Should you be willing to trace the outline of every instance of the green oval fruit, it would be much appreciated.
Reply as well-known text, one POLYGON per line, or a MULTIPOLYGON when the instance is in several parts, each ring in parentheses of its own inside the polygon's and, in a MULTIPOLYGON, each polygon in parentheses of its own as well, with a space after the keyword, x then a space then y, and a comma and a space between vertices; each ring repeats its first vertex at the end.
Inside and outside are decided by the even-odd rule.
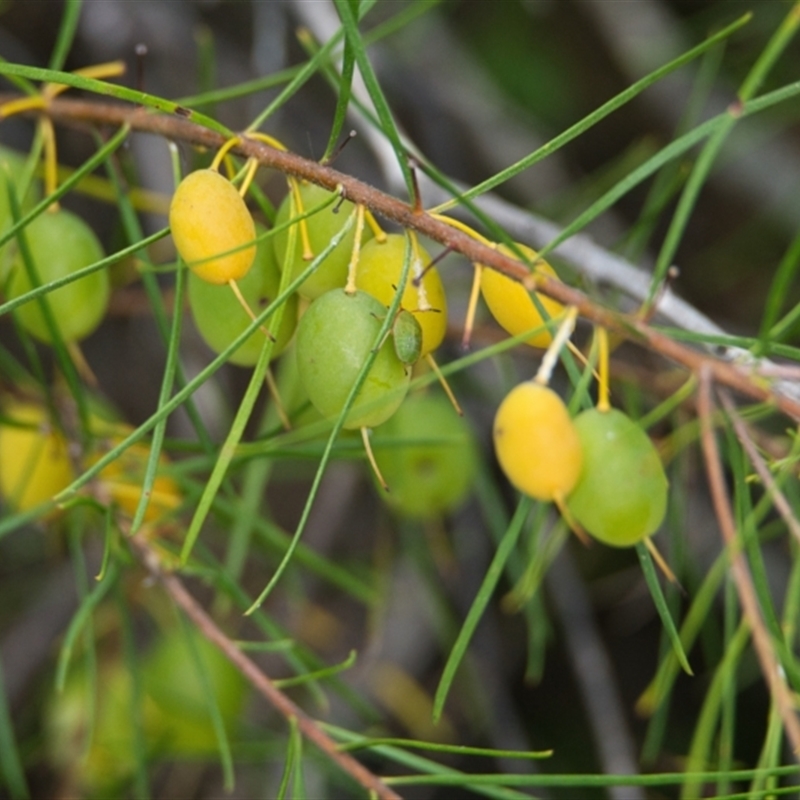
POLYGON ((456 414, 450 402, 439 394, 416 394, 409 397, 392 417, 376 431, 373 446, 376 461, 390 489, 389 493, 382 491, 380 496, 398 513, 414 518, 433 518, 452 510, 463 502, 473 481, 477 466, 477 454, 470 426, 464 418, 456 414))
POLYGON ((569 510, 588 533, 607 544, 620 547, 631 546, 656 531, 665 516, 667 503, 668 482, 659 456, 649 437, 627 415, 616 409, 605 411, 591 409, 580 414, 574 421, 583 448, 584 464, 581 477, 567 500, 569 510))
MULTIPOLYGON (((24 233, 38 277, 42 284, 70 275, 104 257, 102 247, 92 230, 75 214, 63 209, 54 213, 46 212, 35 219, 27 226, 24 233)), ((100 270, 48 293, 47 302, 63 339, 68 342, 80 340, 94 331, 104 316, 110 292, 107 270, 100 270)), ((46 343, 51 343, 52 339, 38 300, 34 299, 20 306, 16 312, 20 324, 33 336, 46 343)), ((19 297, 33 288, 20 254, 17 254, 8 288, 9 299, 19 297)))
MULTIPOLYGON (((301 319, 297 331, 296 355, 300 379, 312 403, 323 416, 332 420, 339 415, 362 367, 374 345, 387 311, 375 298, 361 291, 349 296, 341 289, 335 289, 323 295, 313 302, 301 319)), ((390 335, 382 344, 345 422, 345 428, 373 427, 387 420, 401 404, 407 391, 410 378, 409 371, 398 358, 390 335)))
MULTIPOLYGON (((355 237, 355 225, 350 230, 316 270, 298 289, 298 294, 312 301, 328 291, 345 285, 355 237)), ((350 201, 336 201, 305 220, 312 252, 315 257, 326 248, 334 236, 339 233, 355 208, 350 201)), ((333 193, 313 184, 301 184, 299 190, 302 200, 304 214, 332 197, 333 193)), ((312 262, 303 258, 303 244, 299 223, 296 230, 295 249, 291 259, 292 280, 296 279, 312 262)), ((274 248, 279 267, 283 269, 289 233, 289 228, 273 236, 274 248)), ((276 227, 287 222, 290 217, 291 192, 284 199, 277 212, 275 223, 276 227)), ((372 231, 366 226, 361 239, 365 242, 372 238, 372 231)))
MULTIPOLYGON (((447 323, 447 305, 443 286, 439 275, 435 268, 426 269, 431 261, 430 255, 420 246, 418 260, 412 260, 401 300, 401 307, 414 315, 422 330, 421 356, 425 356, 439 347, 445 336, 447 323), (420 285, 416 286, 413 281, 421 276, 420 285)), ((357 287, 370 294, 388 307, 396 294, 402 272, 406 248, 406 237, 401 234, 389 234, 384 241, 373 239, 362 248, 359 259, 356 280, 357 287)))
MULTIPOLYGON (((211 284, 192 271, 189 274, 188 289, 189 303, 197 329, 210 348, 217 353, 221 352, 251 324, 251 320, 229 286, 211 284)), ((248 273, 237 282, 239 289, 253 312, 258 314, 277 296, 280 280, 280 274, 271 243, 264 239, 258 245, 254 262, 248 273)), ((293 295, 287 300, 272 353, 273 358, 278 356, 284 349, 293 335, 297 322, 297 296, 293 295)), ((257 330, 230 357, 230 362, 243 366, 253 366, 257 361, 265 342, 264 332, 257 330)), ((256 232, 261 233, 264 229, 257 226, 256 232)))
POLYGON ((224 655, 201 634, 193 629, 186 637, 176 628, 160 638, 146 657, 142 666, 143 685, 148 697, 158 710, 159 736, 165 749, 172 753, 187 755, 206 755, 213 753, 218 744, 217 735, 209 710, 209 690, 226 731, 233 732, 245 695, 246 687, 243 677, 224 655), (197 659, 201 660, 206 676, 198 670, 197 659))

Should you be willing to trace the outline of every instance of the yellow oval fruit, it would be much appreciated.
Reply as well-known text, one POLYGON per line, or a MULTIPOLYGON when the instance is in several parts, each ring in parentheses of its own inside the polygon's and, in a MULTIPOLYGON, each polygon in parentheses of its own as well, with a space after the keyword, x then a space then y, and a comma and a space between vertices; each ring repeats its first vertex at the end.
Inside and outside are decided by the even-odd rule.
POLYGON ((495 416, 493 435, 496 454, 501 467, 511 483, 522 492, 538 500, 551 501, 564 498, 572 490, 581 474, 583 459, 581 443, 565 405, 559 396, 550 388, 529 380, 517 386, 504 399, 495 416))
POLYGON ((184 178, 175 191, 170 205, 169 221, 176 248, 186 263, 200 278, 214 284, 222 284, 245 277, 256 255, 256 243, 234 252, 229 252, 254 240, 256 234, 253 219, 244 201, 232 183, 214 170, 202 169, 191 173, 184 178))
POLYGON ((0 425, 0 493, 12 507, 20 511, 28 510, 50 499, 73 481, 73 470, 68 455, 67 441, 61 434, 48 429, 46 416, 42 407, 29 403, 17 403, 5 409, 5 414, 15 425, 6 424, 0 425))
MULTIPOLYGON (((510 278, 498 271, 484 266, 481 275, 481 293, 493 317, 510 335, 514 336, 535 328, 544 324, 544 320, 531 296, 521 283, 510 278)), ((550 318, 558 318, 563 312, 564 306, 543 294, 536 293, 537 298, 541 303, 550 318)), ((524 341, 534 347, 545 348, 551 343, 553 336, 546 328, 524 341)), ((550 276, 557 279, 557 274, 547 262, 541 261, 534 267, 534 273, 550 276)), ((518 243, 519 248, 532 263, 538 255, 534 250, 518 243)), ((499 251, 515 259, 516 255, 509 247, 500 244, 499 251)))

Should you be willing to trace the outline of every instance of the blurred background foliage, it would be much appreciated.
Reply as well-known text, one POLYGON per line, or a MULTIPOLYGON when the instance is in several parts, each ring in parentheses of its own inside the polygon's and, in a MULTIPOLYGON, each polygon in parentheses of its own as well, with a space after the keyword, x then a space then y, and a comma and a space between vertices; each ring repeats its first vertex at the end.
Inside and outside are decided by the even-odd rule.
MULTIPOLYGON (((288 635, 331 664, 359 651, 358 666, 340 677, 347 690, 328 694, 330 709, 301 688, 295 699, 335 724, 381 733, 522 751, 555 748, 547 762, 448 756, 443 762, 467 771, 580 773, 635 769, 649 728, 633 709, 658 665, 662 631, 633 552, 567 542, 568 559, 556 560, 531 615, 505 613, 501 600, 511 585, 505 578, 479 627, 439 728, 430 724, 430 705, 450 643, 486 572, 497 536, 486 528, 486 505, 508 515, 515 499, 498 474, 490 446, 490 423, 498 400, 515 379, 535 372, 536 357, 528 350, 454 377, 481 452, 482 488, 448 519, 426 524, 400 519, 383 506, 366 470, 351 460, 335 461, 326 477, 303 542, 330 561, 345 566, 368 585, 368 603, 297 567, 264 609, 288 635), (613 705, 605 720, 585 692, 613 705)), ((555 154, 497 189, 510 202, 564 225, 679 132, 724 109, 790 6, 777 0, 637 0, 633 2, 534 0, 411 2, 378 2, 363 24, 365 33, 408 13, 408 23, 369 48, 370 56, 398 123, 436 167, 458 181, 474 185, 531 151, 638 79, 746 12, 753 11, 752 21, 723 45, 652 87, 555 154)), ((794 98, 737 127, 701 196, 675 258, 680 271, 675 290, 733 334, 757 335, 774 272, 800 224, 800 101, 794 98)), ((65 70, 120 57, 130 63, 126 83, 136 82, 135 47, 145 43, 142 86, 152 94, 179 99, 278 72, 307 58, 299 30, 328 36, 337 23, 327 2, 206 0, 171 2, 93 0, 85 4, 65 70)), ((83 548, 91 576, 97 569, 99 537, 64 539, 44 524, 0 539, 0 641, 5 687, 34 796, 70 797, 76 754, 52 730, 56 646, 78 604, 75 547, 83 548)), ((109 317, 83 347, 105 397, 133 425, 154 412, 165 355, 140 284, 128 281, 122 265, 109 317)), ((102 604, 94 624, 103 676, 116 669, 104 656, 131 647, 147 669, 159 658, 160 636, 177 624, 162 607, 167 601, 134 570, 102 604), (119 626, 129 606, 113 594, 134 596, 147 610, 119 626)), ((273 796, 284 765, 286 732, 271 710, 251 695, 240 709, 240 688, 228 683, 227 721, 244 719, 235 750, 237 781, 232 797, 273 796)), ((650 269, 695 153, 672 169, 664 203, 653 221, 641 216, 652 184, 641 185, 589 226, 594 241, 650 269)), ((679 770, 723 645, 720 608, 708 618, 692 656, 695 678, 678 678, 663 741, 645 766, 654 771, 679 770)), ((672 464, 672 528, 685 543, 675 559, 695 573, 690 595, 720 548, 697 453, 688 449, 672 464)), ((337 98, 322 76, 314 78, 273 115, 265 128, 299 154, 318 159, 325 149, 337 98)), ((7 0, 0 5, 0 55, 8 61, 46 66, 58 33, 63 3, 7 0)), ((202 728, 199 745, 165 747, 149 792, 156 797, 219 797, 222 775, 202 728)), ((677 386, 670 367, 640 350, 623 347, 617 365, 617 397, 642 414, 677 386)), ((733 753, 740 764, 756 763, 765 731, 769 698, 750 655, 741 669, 733 753)), ((309 488, 310 462, 287 458, 271 481, 265 505, 274 524, 292 531, 309 488)), ((169 197, 173 187, 167 147, 158 136, 131 135, 127 163, 131 183, 169 197)), ((224 435, 248 378, 248 372, 230 365, 196 395, 203 419, 215 439, 224 435)), ((451 333, 440 362, 456 357, 472 269, 464 259, 450 255, 441 266, 451 305, 451 333)), ((64 202, 92 225, 110 252, 126 243, 115 205, 72 192, 64 202)), ((240 130, 278 94, 275 88, 196 107, 240 130)), ((335 167, 386 190, 396 191, 364 136, 343 151, 335 167)), ((93 152, 94 141, 77 125, 58 129, 60 163, 77 166, 93 152)), ((275 566, 275 551, 260 541, 248 556, 242 584, 255 595, 275 566)), ((307 770, 308 797, 345 796, 351 791, 314 755, 307 770)), ((783 597, 789 566, 783 540, 763 548, 775 597, 783 597)), ((800 73, 800 47, 793 44, 770 73, 765 90, 795 81, 800 73)), ((208 363, 208 350, 187 324, 181 351, 189 375, 208 363)), ((0 124, 0 142, 23 151, 29 146, 32 123, 12 118, 0 124)), ((224 552, 226 524, 220 519, 203 534, 210 551, 224 552)), ((537 797, 603 797, 605 789, 537 790, 537 797)), ((467 790, 408 788, 406 797, 456 798, 467 790)), ((172 441, 192 436, 185 413, 175 413, 168 424, 172 441)), ((671 797, 673 789, 616 789, 613 797, 671 797)), ((258 177, 276 205, 284 191, 281 175, 258 177)), ((476 348, 499 338, 487 317, 475 333, 476 348)), ((286 662, 274 655, 262 658, 268 675, 287 675, 286 662)), ((121 796, 142 795, 144 788, 126 773, 121 796)), ((164 226, 163 215, 144 214, 145 234, 164 226)), ((17 348, 6 317, 0 323, 3 346, 17 348)), ((785 298, 785 309, 799 300, 796 281, 785 298)), ((181 144, 184 168, 198 156, 181 144)), ((380 772, 387 762, 373 755, 367 763, 380 772)), ((172 257, 163 242, 157 261, 172 257)), ((796 344, 796 326, 785 341, 796 344)))

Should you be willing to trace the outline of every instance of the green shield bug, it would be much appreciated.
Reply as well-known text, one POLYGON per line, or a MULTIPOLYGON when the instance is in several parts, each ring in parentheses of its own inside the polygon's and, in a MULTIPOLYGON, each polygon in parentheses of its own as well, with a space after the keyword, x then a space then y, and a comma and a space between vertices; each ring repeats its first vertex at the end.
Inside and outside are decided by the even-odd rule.
POLYGON ((395 352, 399 360, 406 365, 412 365, 418 361, 421 355, 422 343, 422 328, 414 315, 409 311, 402 309, 396 315, 392 329, 395 352))

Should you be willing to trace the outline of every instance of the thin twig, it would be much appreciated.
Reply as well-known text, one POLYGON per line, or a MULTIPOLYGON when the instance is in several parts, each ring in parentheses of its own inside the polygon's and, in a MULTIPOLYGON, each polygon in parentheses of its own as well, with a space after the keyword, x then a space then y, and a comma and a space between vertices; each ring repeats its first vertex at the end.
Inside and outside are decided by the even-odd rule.
MULTIPOLYGON (((788 416, 800 422, 800 402, 765 386, 747 370, 685 346, 658 332, 643 321, 596 304, 583 293, 552 278, 539 275, 531 286, 532 274, 527 266, 495 249, 485 245, 464 233, 353 177, 290 152, 278 150, 258 141, 242 138, 241 143, 231 150, 243 156, 257 159, 261 165, 317 184, 332 191, 337 190, 354 203, 364 205, 374 213, 420 233, 462 254, 471 261, 487 265, 567 305, 576 306, 581 316, 590 321, 654 351, 694 372, 707 369, 715 383, 723 384, 757 400, 772 402, 788 416)), ((49 103, 46 113, 58 122, 78 122, 117 126, 127 123, 133 130, 144 131, 212 149, 220 146, 226 141, 222 135, 177 116, 168 116, 121 104, 59 98, 49 103)), ((0 104, 13 98, 9 95, 0 95, 0 104)), ((33 109, 32 114, 42 113, 33 109)))
POLYGON ((800 542, 800 524, 792 510, 788 501, 776 482, 754 442, 744 421, 738 413, 729 393, 721 390, 719 394, 722 404, 731 420, 734 430, 748 457, 772 499, 776 509, 783 519, 793 536, 800 542))
POLYGON ((275 709, 289 721, 294 720, 302 734, 313 743, 362 786, 382 800, 402 800, 402 798, 352 756, 339 750, 338 745, 318 727, 316 723, 285 695, 275 685, 254 662, 240 651, 233 642, 216 624, 186 589, 180 579, 171 573, 164 571, 157 555, 142 535, 136 535, 128 539, 134 546, 146 568, 164 587, 174 601, 196 625, 198 630, 232 662, 257 691, 261 693, 275 709))
POLYGON ((699 374, 700 382, 697 406, 701 427, 701 441, 713 503, 722 535, 729 552, 732 573, 744 615, 751 629, 755 651, 773 700, 783 721, 784 728, 796 758, 800 758, 800 722, 797 717, 792 696, 783 678, 770 637, 765 627, 746 561, 740 550, 735 523, 729 500, 713 425, 714 406, 711 392, 713 373, 706 367, 702 367, 699 374))

